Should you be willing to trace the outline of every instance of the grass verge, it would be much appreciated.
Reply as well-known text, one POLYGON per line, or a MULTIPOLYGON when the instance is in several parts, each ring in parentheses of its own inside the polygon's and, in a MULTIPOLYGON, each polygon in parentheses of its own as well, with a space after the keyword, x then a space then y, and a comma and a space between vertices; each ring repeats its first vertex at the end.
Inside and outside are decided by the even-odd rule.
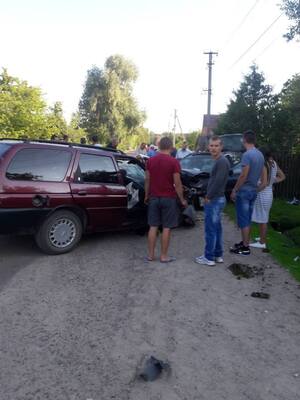
MULTIPOLYGON (((300 246, 298 246, 284 234, 275 230, 269 225, 267 237, 268 248, 272 256, 279 264, 288 269, 293 277, 300 282, 300 246)), ((270 219, 275 219, 280 217, 278 216, 300 217, 300 206, 293 206, 286 203, 285 201, 276 199, 273 204, 271 212, 270 219)), ((225 209, 225 213, 229 216, 231 220, 236 221, 234 204, 228 203, 225 209)), ((258 224, 253 224, 251 232, 251 237, 254 238, 259 235, 258 224)))

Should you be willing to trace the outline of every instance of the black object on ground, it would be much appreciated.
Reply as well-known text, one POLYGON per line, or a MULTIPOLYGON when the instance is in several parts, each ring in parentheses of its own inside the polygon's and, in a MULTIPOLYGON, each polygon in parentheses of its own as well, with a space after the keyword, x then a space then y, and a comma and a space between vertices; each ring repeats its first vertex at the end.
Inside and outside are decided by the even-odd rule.
POLYGON ((234 275, 238 277, 239 278, 243 277, 244 278, 252 278, 258 275, 263 275, 263 269, 255 266, 251 267, 250 266, 245 264, 233 263, 228 268, 232 273, 234 275))
POLYGON ((270 297, 271 296, 267 293, 261 292, 252 292, 251 297, 265 299, 269 299, 270 297))
POLYGON ((142 372, 139 375, 139 377, 146 381, 153 381, 157 379, 161 374, 163 370, 170 370, 170 368, 169 364, 155 358, 155 357, 151 356, 145 361, 142 372))

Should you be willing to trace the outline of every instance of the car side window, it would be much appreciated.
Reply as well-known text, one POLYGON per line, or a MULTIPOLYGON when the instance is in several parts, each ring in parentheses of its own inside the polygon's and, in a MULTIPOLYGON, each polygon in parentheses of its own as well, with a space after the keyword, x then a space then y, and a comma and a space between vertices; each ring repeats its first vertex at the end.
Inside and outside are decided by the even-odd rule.
POLYGON ((86 183, 118 183, 118 176, 117 171, 113 162, 111 158, 107 156, 87 154, 80 154, 79 169, 80 171, 77 175, 77 182, 86 183))
POLYGON ((66 174, 72 155, 69 151, 57 149, 46 149, 36 148, 34 149, 23 149, 17 152, 11 161, 6 172, 6 177, 11 180, 42 181, 58 182, 63 180, 66 174))

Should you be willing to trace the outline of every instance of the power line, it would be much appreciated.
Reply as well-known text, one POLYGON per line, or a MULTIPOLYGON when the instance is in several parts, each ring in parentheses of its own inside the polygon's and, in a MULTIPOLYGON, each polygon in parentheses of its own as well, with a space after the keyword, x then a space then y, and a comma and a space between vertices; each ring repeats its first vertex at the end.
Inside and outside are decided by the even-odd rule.
POLYGON ((248 11, 245 15, 240 23, 236 28, 231 34, 225 43, 222 50, 224 50, 227 46, 228 44, 239 30, 243 25, 247 19, 248 17, 254 9, 259 2, 261 0, 256 0, 255 2, 248 11))
POLYGON ((264 54, 278 39, 282 37, 282 34, 280 35, 275 38, 260 52, 253 60, 254 61, 256 60, 264 54))
POLYGON ((282 12, 269 26, 265 29, 255 41, 255 42, 251 44, 251 45, 236 61, 231 65, 229 69, 231 69, 247 54, 258 42, 271 28, 280 18, 283 14, 282 12))

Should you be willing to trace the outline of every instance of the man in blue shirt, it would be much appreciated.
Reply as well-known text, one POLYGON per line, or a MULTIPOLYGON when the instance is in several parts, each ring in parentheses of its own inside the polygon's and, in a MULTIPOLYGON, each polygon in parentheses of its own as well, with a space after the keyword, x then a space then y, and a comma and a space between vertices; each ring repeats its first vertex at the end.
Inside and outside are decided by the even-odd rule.
POLYGON ((254 204, 257 194, 258 182, 262 175, 264 163, 264 159, 263 155, 255 146, 255 135, 253 131, 249 130, 243 133, 243 144, 247 151, 243 154, 241 162, 242 166, 242 171, 231 194, 231 198, 236 204, 237 222, 242 234, 242 240, 240 243, 236 243, 230 250, 232 253, 244 255, 249 255, 250 253, 249 243, 250 239, 250 234, 251 218, 254 204))

